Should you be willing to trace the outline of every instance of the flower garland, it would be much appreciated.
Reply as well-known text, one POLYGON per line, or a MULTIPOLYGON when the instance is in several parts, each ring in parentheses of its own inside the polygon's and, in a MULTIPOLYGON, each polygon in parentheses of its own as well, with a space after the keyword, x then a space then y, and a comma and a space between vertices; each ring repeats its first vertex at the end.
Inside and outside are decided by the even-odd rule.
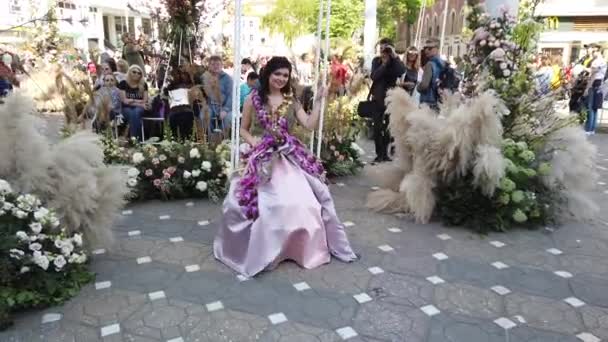
POLYGON ((265 109, 262 99, 257 91, 253 90, 251 97, 258 121, 265 132, 259 144, 243 155, 243 159, 248 161, 237 191, 237 196, 247 218, 253 220, 259 216, 257 187, 270 178, 270 163, 277 152, 289 157, 294 161, 307 173, 324 181, 325 173, 322 163, 313 155, 307 149, 297 138, 289 133, 289 126, 288 119, 284 114, 290 104, 290 100, 285 100, 277 110, 278 118, 271 114, 265 109))

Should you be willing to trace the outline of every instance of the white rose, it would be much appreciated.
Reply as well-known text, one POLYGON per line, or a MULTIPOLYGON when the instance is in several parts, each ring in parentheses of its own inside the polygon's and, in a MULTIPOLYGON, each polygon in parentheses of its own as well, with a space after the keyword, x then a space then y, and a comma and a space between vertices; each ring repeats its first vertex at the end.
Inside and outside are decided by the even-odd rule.
POLYGON ((182 164, 185 163, 185 158, 181 156, 179 156, 177 160, 178 162, 178 163, 182 164))
POLYGON ((18 249, 11 249, 10 252, 10 256, 13 258, 18 260, 26 254, 22 251, 18 249))
POLYGON ((67 255, 71 254, 74 249, 74 247, 72 243, 68 241, 64 241, 63 247, 61 248, 62 254, 67 256, 67 255))
POLYGON ((500 63, 499 68, 503 70, 507 68, 507 64, 503 62, 504 63, 500 63))
POLYGON ((251 149, 251 145, 250 145, 247 143, 242 143, 239 147, 240 152, 243 154, 244 154, 248 153, 251 149))
POLYGON ((18 209, 17 210, 13 210, 13 215, 18 218, 21 219, 23 219, 27 217, 27 213, 25 211, 18 209))
POLYGON ((507 69, 503 70, 503 74, 506 78, 507 77, 511 75, 511 71, 507 69))
POLYGON ((3 210, 7 210, 7 211, 12 209, 14 206, 13 204, 9 202, 5 202, 3 205, 3 210))
POLYGON ((160 161, 164 161, 168 159, 167 158, 164 154, 160 154, 162 155, 159 155, 159 159, 160 161))
POLYGON ((62 257, 61 255, 57 257, 56 257, 53 262, 57 270, 61 270, 66 264, 67 262, 63 255, 62 257))
POLYGON ((34 214, 34 218, 38 221, 42 220, 44 218, 48 215, 49 211, 48 209, 44 208, 39 208, 34 214))
POLYGON ((184 171, 183 174, 183 178, 185 179, 189 179, 192 175, 189 171, 184 171))
POLYGON ((10 185, 7 181, 0 179, 0 194, 7 194, 12 192, 12 189, 10 185))
POLYGON ((33 222, 35 223, 31 223, 29 226, 33 233, 38 234, 42 231, 42 225, 38 222, 33 222))
POLYGON ((202 192, 206 191, 207 189, 207 183, 203 181, 198 181, 196 185, 196 189, 202 192))
POLYGON ((87 261, 87 257, 84 253, 80 254, 76 253, 74 253, 69 257, 68 262, 71 263, 81 264, 87 261))
POLYGON ((140 172, 139 171, 137 168, 130 168, 127 173, 130 178, 134 178, 138 176, 140 172))
POLYGON ((134 153, 132 157, 132 161, 134 164, 138 164, 144 161, 145 159, 144 155, 142 153, 138 152, 136 153, 134 153))
POLYGON ((25 266, 21 268, 20 273, 22 274, 26 273, 30 271, 30 268, 26 266, 25 266))
POLYGON ((137 179, 133 178, 132 178, 127 181, 127 185, 130 187, 135 187, 137 184, 137 179))
POLYGON ((34 242, 34 241, 38 240, 38 236, 37 235, 33 235, 29 237, 30 242, 34 242))
POLYGON ((62 240, 58 238, 58 239, 55 240, 54 244, 56 248, 61 249, 64 245, 64 244, 63 240, 62 240))
POLYGON ((82 235, 80 234, 74 234, 73 238, 72 236, 72 240, 78 247, 82 246, 83 242, 82 235))
POLYGON ((42 249, 42 245, 39 243, 33 243, 29 245, 29 249, 33 251, 40 251, 42 249))
POLYGON ((210 171, 212 166, 211 162, 207 161, 203 161, 201 165, 201 169, 202 169, 206 171, 210 171))
POLYGON ((18 239, 25 241, 25 240, 29 240, 29 236, 23 231, 19 231, 15 233, 17 234, 16 235, 18 239))
POLYGON ((44 270, 47 270, 49 265, 49 260, 46 256, 40 255, 38 255, 34 257, 33 262, 38 266, 44 270))
POLYGON ((192 177, 196 178, 197 177, 200 175, 201 171, 197 169, 195 170, 193 170, 192 173, 192 177))
POLYGON ((191 149, 189 154, 191 158, 198 158, 200 157, 200 153, 198 149, 194 148, 192 149, 191 149))
POLYGON ((228 168, 230 168, 232 166, 230 162, 231 161, 225 161, 224 166, 228 168))
POLYGON ((85 263, 87 260, 87 258, 86 254, 83 253, 79 255, 76 260, 76 263, 79 264, 85 263))

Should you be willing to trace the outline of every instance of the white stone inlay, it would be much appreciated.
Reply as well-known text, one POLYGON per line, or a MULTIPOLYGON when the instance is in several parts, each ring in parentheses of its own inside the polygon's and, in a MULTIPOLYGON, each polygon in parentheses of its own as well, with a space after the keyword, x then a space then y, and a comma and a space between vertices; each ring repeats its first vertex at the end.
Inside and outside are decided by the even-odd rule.
POLYGON ((596 184, 601 185, 603 185, 601 186, 606 185, 606 183, 602 181, 601 181, 596 184))
POLYGON ((187 207, 193 207, 194 206, 194 202, 188 202, 184 205, 187 207))
POLYGON ((439 252, 441 253, 436 253, 432 255, 434 258, 441 261, 441 260, 445 260, 449 258, 446 254, 439 252))
POLYGON ((500 261, 498 261, 491 264, 491 265, 496 268, 500 270, 500 269, 504 269, 509 267, 508 265, 500 261))
POLYGON ((209 221, 208 220, 204 220, 202 221, 198 221, 198 225, 201 226, 205 226, 209 225, 209 221))
POLYGON ((497 285, 492 287, 491 286, 491 290, 500 295, 503 296, 508 294, 512 292, 507 288, 503 286, 499 285, 497 285))
POLYGON ((103 337, 119 333, 120 331, 120 325, 118 324, 110 324, 112 325, 105 326, 101 328, 101 337, 103 337))
POLYGON ((183 238, 178 236, 179 237, 174 237, 169 239, 170 241, 171 242, 175 243, 179 242, 183 242, 184 240, 183 238))
POLYGON ((601 340, 599 338, 592 334, 590 333, 584 332, 577 335, 575 336, 579 339, 584 342, 600 342, 601 340))
POLYGON ((355 226, 355 223, 354 223, 350 221, 347 221, 343 223, 344 227, 346 227, 346 228, 355 226))
POLYGON ((137 258, 137 264, 151 263, 149 262, 151 262, 151 258, 148 256, 143 257, 137 258))
POLYGON ((207 304, 206 303, 206 307, 209 312, 217 311, 223 309, 224 307, 221 301, 218 301, 207 304))
POLYGON ((133 214, 133 211, 131 210, 124 210, 123 212, 122 210, 122 215, 129 215, 133 214))
POLYGON ((336 186, 340 187, 344 187, 345 185, 345 183, 343 183, 339 182, 341 183, 336 183, 336 186))
POLYGON ((516 324, 508 318, 502 317, 495 320, 494 319, 494 323, 495 323, 501 327, 506 330, 510 329, 516 326, 516 324))
POLYGON ((374 186, 370 188, 372 189, 370 190, 375 191, 380 190, 380 187, 376 186, 374 186))
POLYGON ((573 276, 572 274, 566 271, 556 271, 553 273, 560 277, 565 278, 572 278, 573 276))
POLYGON ((389 245, 382 245, 378 247, 381 251, 388 252, 392 251, 395 249, 389 245))
POLYGON ((584 302, 579 299, 575 297, 571 297, 564 299, 565 302, 574 307, 577 308, 585 305, 585 302, 584 302))
POLYGON ((563 252, 560 250, 556 248, 549 248, 551 249, 547 249, 546 251, 551 254, 556 255, 561 255, 563 252))
POLYGON ((106 252, 106 250, 104 249, 97 249, 92 251, 92 254, 97 255, 105 254, 106 252))
POLYGON ((438 238, 441 240, 447 240, 451 239, 451 236, 447 234, 438 234, 437 237, 438 238))
POLYGON ((111 281, 102 281, 104 282, 99 282, 95 283, 95 289, 98 290, 109 288, 110 288, 112 284, 111 281))
POLYGON ((489 243, 495 247, 500 248, 501 248, 505 246, 506 246, 506 244, 500 241, 498 241, 494 240, 496 241, 492 241, 489 243))
POLYGON ((172 339, 166 341, 168 342, 184 342, 183 338, 182 337, 179 337, 175 338, 172 339))
POLYGON ((368 268, 368 271, 374 275, 380 274, 385 272, 384 271, 382 268, 375 266, 373 267, 368 268))
POLYGON ((427 280, 428 281, 435 285, 441 284, 446 282, 441 278, 437 276, 431 276, 426 278, 427 280))
POLYGON ((302 291, 307 290, 312 288, 305 282, 301 282, 299 283, 293 284, 293 287, 298 291, 302 291))
POLYGON ((42 324, 45 324, 54 322, 58 321, 62 319, 62 314, 58 313, 47 313, 43 315, 42 320, 42 324))
POLYGON ((240 274, 238 275, 237 276, 237 280, 239 280, 241 282, 249 280, 250 278, 247 277, 241 274, 240 274))
POLYGON ((288 320, 286 316, 282 313, 281 312, 279 313, 275 313, 268 316, 269 319, 272 324, 274 325, 286 322, 288 320))
POLYGON ((420 308, 425 314, 429 316, 433 316, 438 314, 441 312, 433 305, 427 305, 420 308))
POLYGON ((160 218, 158 219, 163 220, 167 220, 171 218, 170 215, 162 215, 158 217, 160 218))
POLYGON ((364 293, 361 293, 353 296, 356 301, 360 304, 361 304, 372 301, 372 299, 368 294, 364 293))
POLYGON ((388 231, 394 233, 398 233, 402 232, 402 229, 396 227, 395 227, 388 228, 388 231))
POLYGON ((166 298, 164 291, 155 291, 157 292, 152 292, 148 294, 150 300, 154 301, 155 300, 166 298))
POLYGON ((358 336, 357 332, 351 327, 349 326, 341 328, 340 328, 336 330, 336 333, 344 340, 345 340, 358 336))
POLYGON ((195 272, 200 270, 200 266, 196 264, 192 264, 194 265, 189 265, 185 266, 186 273, 187 272, 195 272))
POLYGON ((128 234, 128 236, 137 236, 141 235, 141 231, 139 230, 132 230, 134 231, 129 231, 128 234))

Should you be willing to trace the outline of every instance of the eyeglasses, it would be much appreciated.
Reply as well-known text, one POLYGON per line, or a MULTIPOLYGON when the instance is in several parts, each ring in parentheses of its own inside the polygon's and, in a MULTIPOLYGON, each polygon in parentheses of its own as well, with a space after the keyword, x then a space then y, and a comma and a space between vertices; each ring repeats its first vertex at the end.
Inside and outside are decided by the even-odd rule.
POLYGON ((104 79, 104 82, 114 82, 114 79, 104 79))

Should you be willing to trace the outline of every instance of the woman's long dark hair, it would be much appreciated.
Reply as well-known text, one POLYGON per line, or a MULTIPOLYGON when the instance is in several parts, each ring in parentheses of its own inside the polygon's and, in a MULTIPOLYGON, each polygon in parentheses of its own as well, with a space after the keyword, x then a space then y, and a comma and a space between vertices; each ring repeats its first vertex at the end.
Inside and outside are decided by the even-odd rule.
POLYGON ((260 82, 260 88, 259 93, 262 100, 264 104, 268 104, 268 96, 270 92, 269 78, 276 70, 285 68, 289 70, 289 78, 285 86, 280 91, 285 95, 292 94, 292 65, 290 61, 285 57, 279 56, 275 56, 270 59, 261 71, 260 82))

